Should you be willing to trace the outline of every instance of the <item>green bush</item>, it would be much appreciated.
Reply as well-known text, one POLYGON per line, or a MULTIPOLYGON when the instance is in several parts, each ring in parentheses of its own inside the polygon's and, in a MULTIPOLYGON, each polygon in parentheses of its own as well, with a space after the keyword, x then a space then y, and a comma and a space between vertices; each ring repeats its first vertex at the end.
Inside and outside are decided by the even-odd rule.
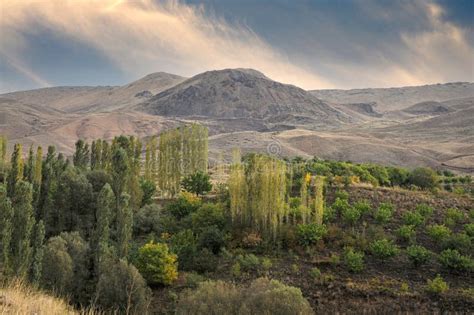
POLYGON ((163 243, 155 243, 151 241, 140 248, 136 260, 136 266, 148 283, 152 285, 161 284, 170 285, 178 276, 177 256, 170 253, 167 245, 163 243))
POLYGON ((315 267, 310 270, 310 275, 313 279, 317 280, 320 279, 321 275, 321 272, 319 268, 315 267))
POLYGON ((302 246, 310 246, 315 244, 325 236, 327 232, 327 229, 325 225, 321 225, 314 223, 309 224, 299 224, 296 231, 299 244, 302 246))
POLYGON ((467 235, 471 237, 474 237, 474 223, 468 223, 470 224, 465 224, 464 226, 464 230, 467 235))
POLYGON ((198 232, 203 230, 211 226, 215 226, 219 229, 223 229, 225 225, 225 221, 224 212, 221 206, 216 204, 209 203, 205 203, 200 207, 191 215, 192 221, 193 230, 198 232))
POLYGON ((463 253, 469 254, 473 251, 472 244, 472 239, 466 233, 462 232, 463 233, 459 233, 453 234, 449 237, 443 240, 443 248, 446 249, 455 249, 463 253))
POLYGON ((347 200, 349 199, 349 193, 347 191, 341 190, 339 190, 335 192, 335 197, 336 199, 347 200))
POLYGON ((177 306, 176 315, 182 315, 193 314, 197 315, 220 314, 238 315, 239 314, 294 314, 305 315, 314 314, 308 302, 303 296, 300 289, 285 285, 276 280, 271 280, 264 278, 260 278, 253 281, 248 288, 238 287, 232 284, 221 281, 210 281, 202 282, 197 289, 192 291, 188 290, 181 295, 177 306))
POLYGON ((180 270, 191 271, 194 267, 194 259, 197 254, 197 242, 193 232, 188 229, 180 232, 174 235, 170 239, 170 248, 173 253, 177 254, 178 258, 178 265, 180 270))
POLYGON ((409 184, 417 186, 423 189, 432 189, 438 186, 439 178, 435 171, 429 168, 415 168, 410 174, 407 181, 408 183, 409 184))
POLYGON ((216 270, 217 269, 218 261, 218 257, 214 255, 211 251, 206 248, 203 249, 199 251, 197 251, 195 257, 194 255, 193 264, 193 270, 194 270, 201 273, 208 272, 212 272, 216 270))
POLYGON ((242 270, 246 272, 255 271, 259 270, 260 264, 260 259, 256 256, 253 254, 247 254, 243 255, 239 255, 235 258, 240 265, 242 270))
POLYGON ((433 215, 434 209, 430 206, 426 204, 420 204, 415 207, 415 211, 419 213, 424 217, 427 218, 433 215))
POLYGON ((446 210, 445 217, 445 221, 446 225, 452 226, 459 223, 463 223, 465 219, 465 214, 460 210, 456 208, 450 208, 446 210))
POLYGON ((152 233, 158 234, 161 230, 161 208, 155 204, 150 204, 152 205, 147 205, 139 209, 133 216, 133 230, 136 235, 143 235, 147 234, 152 233))
POLYGON ((411 243, 414 241, 416 234, 416 233, 415 229, 413 225, 403 225, 398 228, 396 232, 398 237, 402 242, 406 242, 411 243))
POLYGON ((183 194, 175 201, 166 206, 166 211, 172 214, 176 219, 181 219, 194 212, 201 206, 201 201, 197 198, 192 198, 187 194, 183 194))
POLYGON ((442 251, 439 257, 439 261, 444 268, 454 271, 472 271, 474 268, 474 262, 470 257, 461 255, 457 250, 453 249, 447 249, 442 251))
POLYGON ((451 231, 449 228, 444 225, 439 225, 435 224, 435 225, 428 226, 426 229, 427 233, 432 240, 436 242, 440 242, 446 239, 451 235, 451 231))
POLYGON ((372 212, 372 208, 370 204, 367 200, 361 200, 363 201, 358 201, 354 204, 354 208, 358 210, 362 217, 363 216, 372 212))
POLYGON ((384 239, 376 240, 371 243, 369 247, 372 254, 376 257, 380 259, 386 259, 394 256, 398 254, 399 250, 397 246, 392 241, 385 238, 384 239))
POLYGON ((344 208, 341 213, 342 218, 345 223, 349 225, 355 225, 360 218, 361 216, 361 212, 360 214, 359 210, 354 207, 347 207, 349 208, 344 208))
POLYGON ((381 203, 378 208, 375 212, 374 214, 374 218, 378 223, 383 224, 388 223, 391 219, 393 215, 394 209, 393 205, 389 203, 381 203))
POLYGON ((343 256, 343 261, 348 270, 355 273, 360 272, 364 269, 364 254, 365 253, 356 251, 352 248, 345 248, 343 256))
POLYGON ((407 246, 406 252, 409 259, 415 267, 425 264, 428 262, 432 254, 429 250, 422 246, 417 245, 413 245, 408 247, 407 246))
POLYGON ((427 282, 426 291, 431 294, 438 295, 443 293, 450 289, 448 285, 442 278, 439 274, 432 280, 428 279, 427 282))
POLYGON ((225 241, 225 234, 215 226, 208 227, 199 234, 198 240, 198 244, 199 248, 206 248, 213 252, 214 254, 218 254, 224 245, 225 241))
POLYGON ((122 259, 104 269, 99 277, 96 289, 96 305, 105 310, 110 311, 110 313, 121 313, 125 314, 127 311, 131 314, 146 314, 150 299, 151 293, 147 287, 145 281, 136 268, 122 259))
POLYGON ((208 174, 201 171, 197 171, 196 173, 189 175, 182 180, 181 184, 186 191, 200 195, 204 194, 212 190, 212 185, 210 181, 210 177, 208 174))
POLYGON ((324 223, 328 223, 332 222, 336 219, 337 215, 337 211, 334 208, 330 207, 326 207, 324 208, 323 217, 323 221, 324 223))
POLYGON ((423 224, 425 219, 423 215, 420 213, 416 211, 408 211, 403 214, 403 218, 404 224, 409 225, 415 226, 415 227, 419 226, 423 224))
POLYGON ((332 207, 337 213, 341 213, 343 212, 350 207, 349 203, 347 199, 336 198, 333 204, 332 203, 332 207))

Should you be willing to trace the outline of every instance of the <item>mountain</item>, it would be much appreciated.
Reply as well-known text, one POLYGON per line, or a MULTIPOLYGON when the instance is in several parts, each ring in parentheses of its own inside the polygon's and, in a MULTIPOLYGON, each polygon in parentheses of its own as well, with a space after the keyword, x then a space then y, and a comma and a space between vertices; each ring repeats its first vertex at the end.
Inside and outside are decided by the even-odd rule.
POLYGON ((210 71, 195 76, 175 86, 152 97, 136 108, 151 114, 166 116, 189 116, 213 118, 225 118, 270 119, 274 122, 288 119, 288 115, 308 117, 322 125, 338 123, 348 119, 345 115, 312 95, 308 92, 295 86, 275 82, 256 70, 248 69, 227 69, 223 70, 210 71))
POLYGON ((430 85, 393 88, 372 88, 362 89, 340 90, 336 89, 330 90, 314 90, 310 92, 318 98, 324 101, 335 103, 374 103, 375 109, 380 112, 385 112, 389 111, 402 110, 417 103, 429 101, 435 101, 439 102, 470 97, 474 97, 474 83, 466 82, 457 82, 453 83, 439 84, 430 85))
POLYGON ((85 86, 55 87, 9 93, 1 95, 2 97, 24 103, 35 105, 40 105, 70 113, 79 113, 109 111, 130 107, 139 103, 155 94, 167 89, 185 80, 185 78, 177 75, 161 72, 157 72, 146 76, 138 80, 123 86, 105 86, 91 87, 85 86))

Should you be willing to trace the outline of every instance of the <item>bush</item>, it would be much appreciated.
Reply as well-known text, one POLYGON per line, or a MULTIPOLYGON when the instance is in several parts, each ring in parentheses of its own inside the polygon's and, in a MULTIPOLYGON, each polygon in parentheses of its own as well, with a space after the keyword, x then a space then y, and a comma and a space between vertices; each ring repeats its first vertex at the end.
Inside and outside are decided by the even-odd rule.
POLYGON ((205 248, 200 251, 196 252, 196 254, 193 260, 193 270, 194 270, 201 273, 208 272, 212 272, 216 270, 217 269, 218 259, 211 251, 206 248, 205 248))
POLYGON ((347 199, 336 198, 332 206, 332 207, 336 212, 341 213, 347 209, 351 207, 350 206, 347 199))
POLYGON ((336 219, 337 215, 337 211, 334 208, 330 207, 326 207, 324 208, 323 217, 323 222, 326 223, 332 222, 336 219))
POLYGON ((414 241, 416 234, 415 229, 413 225, 402 225, 397 231, 397 235, 400 240, 404 242, 412 243, 414 241))
POLYGON ((210 203, 206 203, 200 207, 191 215, 192 221, 193 230, 197 232, 204 230, 209 227, 214 226, 219 229, 223 229, 225 224, 225 220, 223 210, 220 205, 210 203))
POLYGON ((347 191, 341 190, 339 190, 335 192, 335 197, 336 199, 347 200, 349 199, 349 193, 347 191))
POLYGON ((133 228, 136 235, 142 235, 152 233, 157 233, 161 232, 161 222, 160 218, 161 214, 161 208, 155 204, 150 204, 152 205, 147 205, 141 208, 134 214, 133 219, 133 228))
POLYGON ((449 288, 448 284, 444 281, 440 275, 439 274, 432 280, 427 279, 427 283, 426 290, 428 293, 438 295, 443 293, 447 291, 449 288))
POLYGON ((470 224, 465 224, 464 226, 464 230, 467 235, 471 237, 474 237, 474 223, 468 223, 470 224))
POLYGON ((216 314, 228 314, 232 315, 245 314, 296 314, 305 315, 314 314, 308 302, 303 296, 300 289, 285 285, 276 280, 271 280, 264 278, 260 278, 253 281, 248 288, 238 287, 232 284, 221 281, 208 281, 201 283, 197 289, 192 291, 188 290, 181 295, 177 308, 176 314, 180 315, 189 314, 201 315, 216 314))
POLYGON ((415 168, 410 174, 408 178, 408 184, 414 185, 419 187, 423 189, 432 189, 436 187, 437 187, 439 180, 438 176, 435 171, 429 168, 415 168))
POLYGON ((108 266, 99 277, 96 289, 96 302, 98 306, 105 310, 112 312, 126 313, 127 311, 132 314, 147 313, 147 309, 150 298, 150 291, 147 287, 145 281, 136 268, 132 265, 123 260, 121 260, 108 266))
POLYGON ((361 200, 363 201, 358 201, 354 204, 354 208, 358 210, 361 215, 362 216, 363 216, 371 212, 372 210, 372 208, 370 204, 367 200, 361 200))
POLYGON ((407 247, 406 252, 409 259, 415 267, 417 267, 424 264, 428 262, 431 256, 431 252, 424 247, 418 245, 415 245, 407 247))
POLYGON ((158 284, 163 284, 168 285, 178 278, 177 263, 177 256, 170 253, 167 245, 163 243, 159 243, 149 242, 140 248, 138 252, 138 256, 136 259, 136 265, 141 274, 142 274, 149 284, 155 285, 158 284))
POLYGON ((433 215, 434 209, 430 206, 426 204, 420 204, 415 207, 415 211, 419 213, 424 217, 427 218, 433 215))
POLYGON ((260 261, 258 257, 253 254, 248 254, 244 255, 239 255, 235 258, 240 265, 243 271, 248 272, 253 271, 257 271, 260 265, 260 261))
POLYGON ((427 234, 436 242, 440 242, 448 238, 451 234, 451 230, 447 227, 444 225, 438 225, 436 224, 434 225, 429 226, 425 229, 427 230, 427 234))
POLYGON ((341 213, 342 218, 345 223, 349 225, 355 225, 360 218, 361 216, 361 212, 360 214, 359 210, 354 207, 347 207, 349 208, 344 208, 341 213))
POLYGON ((465 233, 456 233, 445 239, 444 238, 443 244, 443 248, 446 249, 456 249, 461 252, 467 254, 472 252, 473 251, 472 246, 472 242, 471 237, 470 237, 465 233))
POLYGON ((423 215, 420 213, 416 211, 408 211, 403 214, 403 220, 406 225, 411 225, 416 227, 421 225, 423 224, 425 219, 423 215))
POLYGON ((191 230, 187 229, 180 232, 172 236, 170 240, 170 248, 173 253, 177 254, 178 258, 178 265, 180 270, 184 270, 189 271, 193 270, 194 266, 194 260, 197 253, 197 243, 194 235, 191 230))
POLYGON ((298 241, 301 246, 310 246, 315 244, 325 236, 327 232, 327 229, 325 225, 321 225, 313 223, 311 224, 299 224, 297 227, 297 235, 298 241))
POLYGON ((224 233, 215 226, 210 226, 212 227, 208 227, 199 234, 198 240, 198 244, 199 248, 206 248, 213 252, 211 253, 218 254, 225 243, 225 237, 224 233))
POLYGON ((143 193, 141 204, 141 207, 151 204, 153 201, 153 197, 156 191, 156 186, 154 182, 154 181, 147 180, 141 177, 140 182, 140 187, 143 193))
POLYGON ((362 271, 364 268, 364 253, 362 252, 358 252, 351 248, 347 248, 344 250, 343 261, 348 270, 356 273, 362 271))
POLYGON ((315 267, 310 270, 310 275, 313 279, 317 280, 320 279, 321 275, 321 272, 319 268, 315 267))
POLYGON ((460 210, 456 208, 450 208, 446 210, 445 217, 445 221, 446 225, 453 226, 458 223, 463 223, 465 219, 465 214, 460 210))
POLYGON ((167 205, 166 210, 170 213, 177 219, 181 219, 194 212, 201 206, 201 198, 196 197, 189 193, 183 192, 177 200, 167 205))
POLYGON ((397 246, 393 244, 393 241, 383 238, 385 239, 376 240, 371 243, 370 248, 371 253, 376 257, 380 259, 386 259, 394 256, 398 254, 399 250, 397 246))
POLYGON ((378 223, 383 224, 388 223, 392 217, 394 209, 393 210, 393 205, 389 203, 381 203, 376 211, 374 215, 374 218, 378 223))
POLYGON ((473 260, 469 257, 461 255, 457 250, 453 249, 447 249, 442 251, 439 257, 439 261, 444 268, 455 271, 472 271, 474 268, 474 264, 473 260))
POLYGON ((186 191, 200 195, 204 194, 212 190, 212 185, 210 181, 210 177, 208 174, 201 171, 197 171, 196 173, 189 175, 183 179, 181 184, 186 191))

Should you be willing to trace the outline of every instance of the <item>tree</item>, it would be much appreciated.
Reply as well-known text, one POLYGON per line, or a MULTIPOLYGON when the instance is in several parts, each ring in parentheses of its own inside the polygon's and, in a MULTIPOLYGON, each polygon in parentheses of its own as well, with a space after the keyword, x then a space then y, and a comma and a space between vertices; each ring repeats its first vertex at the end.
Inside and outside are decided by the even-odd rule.
POLYGON ((28 182, 33 183, 34 171, 34 165, 35 167, 34 159, 34 155, 33 146, 31 145, 29 149, 29 152, 27 162, 24 167, 24 177, 28 182))
POLYGON ((141 207, 152 203, 153 201, 152 199, 156 191, 156 186, 154 182, 146 179, 141 178, 140 182, 140 186, 143 193, 142 201, 141 203, 141 207))
POLYGON ((92 142, 91 149, 91 160, 90 158, 91 164, 91 168, 92 170, 101 169, 102 167, 102 140, 98 139, 100 140, 94 141, 92 142))
POLYGON ((110 227, 112 220, 112 214, 115 204, 115 197, 111 188, 109 184, 105 184, 101 190, 97 199, 96 223, 95 236, 95 258, 96 268, 98 272, 101 268, 102 264, 107 260, 105 259, 109 256, 110 248, 110 227))
POLYGON ((73 281, 74 275, 73 261, 67 249, 67 242, 61 236, 56 236, 49 239, 45 247, 43 263, 42 275, 40 283, 45 288, 56 292, 60 294, 66 295, 70 290, 73 281))
POLYGON ((45 229, 42 219, 35 225, 35 231, 33 241, 33 256, 31 268, 31 279, 34 284, 39 284, 41 277, 43 260, 44 248, 45 229))
POLYGON ((42 175, 42 147, 40 146, 39 145, 37 149, 36 156, 34 169, 33 184, 39 187, 41 183, 42 175))
POLYGON ((7 196, 11 198, 15 195, 15 191, 17 184, 23 177, 23 167, 22 152, 22 148, 21 144, 14 144, 14 149, 11 158, 11 168, 8 175, 7 180, 7 196))
POLYGON ((119 207, 117 213, 117 250, 119 258, 123 258, 127 257, 128 253, 129 245, 132 235, 133 219, 133 213, 130 207, 129 202, 130 198, 129 195, 124 193, 120 197, 119 207))
POLYGON ((95 299, 100 307, 109 311, 130 314, 146 314, 150 297, 150 291, 147 287, 145 281, 137 269, 133 265, 126 262, 126 260, 120 260, 109 265, 99 277, 96 289, 95 299))
POLYGON ((89 145, 86 143, 81 139, 76 142, 75 147, 75 152, 73 156, 73 162, 75 166, 82 169, 86 169, 88 167, 90 158, 89 145))
POLYGON ((0 241, 2 248, 2 254, 1 259, 3 267, 3 271, 5 275, 9 275, 12 271, 11 258, 11 243, 13 228, 13 219, 14 213, 12 205, 10 199, 6 196, 6 192, 4 186, 0 186, 0 231, 1 235, 0 241))
POLYGON ((14 270, 17 276, 23 277, 27 274, 31 259, 31 235, 35 221, 33 212, 32 201, 32 185, 25 181, 20 181, 16 184, 15 193, 12 199, 13 209, 14 209, 13 224, 14 228, 12 234, 11 247, 14 260, 14 270))
POLYGON ((0 160, 2 167, 1 167, 3 178, 3 182, 5 179, 4 175, 5 171, 6 158, 7 148, 7 137, 3 135, 1 135, 0 138, 0 160))
POLYGON ((120 197, 125 191, 126 185, 128 181, 129 171, 127 152, 122 148, 116 148, 113 153, 111 165, 112 181, 112 185, 111 185, 117 200, 117 204, 118 206, 118 201, 120 197))
POLYGON ((411 184, 419 187, 423 189, 430 189, 434 188, 438 185, 439 179, 438 174, 437 176, 436 172, 429 168, 425 168, 421 167, 413 170, 410 174, 408 180, 409 184, 411 184))
POLYGON ((138 256, 136 260, 136 265, 141 274, 142 274, 149 284, 155 285, 160 284, 170 285, 178 277, 177 264, 177 256, 170 253, 167 245, 163 243, 159 243, 149 242, 140 248, 138 252, 138 256))
POLYGON ((195 193, 197 196, 202 195, 212 190, 212 185, 210 181, 210 177, 208 174, 201 172, 203 171, 198 171, 193 174, 189 175, 182 180, 182 185, 187 192, 195 193))
POLYGON ((314 204, 314 208, 315 222, 320 225, 322 224, 324 212, 324 196, 323 192, 324 186, 324 177, 322 176, 316 176, 314 180, 315 197, 314 204))

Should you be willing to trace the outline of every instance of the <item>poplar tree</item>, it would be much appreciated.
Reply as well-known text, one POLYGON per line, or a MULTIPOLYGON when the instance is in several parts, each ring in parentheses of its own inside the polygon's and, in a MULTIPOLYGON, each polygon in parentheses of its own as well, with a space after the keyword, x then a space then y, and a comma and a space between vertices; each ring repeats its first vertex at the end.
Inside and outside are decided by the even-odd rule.
POLYGON ((6 136, 2 135, 1 137, 0 135, 0 156, 2 167, 2 174, 5 174, 6 155, 7 151, 7 140, 6 136))
POLYGON ((151 165, 152 167, 151 154, 151 141, 148 141, 146 144, 145 160, 144 171, 144 176, 146 180, 151 180, 152 178, 152 172, 151 165))
POLYGON ((322 176, 315 176, 314 181, 314 189, 315 193, 314 208, 315 222, 321 225, 323 223, 324 207, 324 196, 323 192, 324 186, 324 177, 322 176))
POLYGON ((91 158, 90 163, 91 161, 91 169, 93 170, 102 169, 102 140, 98 139, 100 140, 93 141, 91 147, 91 158))
POLYGON ((107 170, 105 171, 110 171, 111 159, 111 149, 109 144, 106 140, 102 140, 102 148, 101 161, 101 165, 102 169, 107 170))
POLYGON ((133 213, 131 208, 129 204, 130 196, 124 192, 120 197, 119 205, 117 213, 117 252, 119 258, 124 258, 128 255, 129 245, 132 235, 133 213))
POLYGON ((11 168, 7 180, 7 194, 11 199, 15 195, 15 191, 17 184, 23 177, 23 167, 22 152, 22 148, 21 144, 14 144, 14 150, 11 157, 11 168))
POLYGON ((89 163, 90 155, 89 145, 86 143, 81 139, 76 142, 75 147, 75 152, 73 156, 73 162, 75 166, 82 169, 86 169, 87 168, 89 163))
POLYGON ((115 197, 111 187, 107 182, 101 190, 97 199, 97 203, 96 218, 97 219, 95 233, 95 261, 96 271, 99 272, 102 265, 106 259, 110 250, 110 226, 112 222, 112 217, 113 209, 115 209, 115 197))
POLYGON ((37 185, 39 185, 41 184, 42 174, 42 158, 43 160, 42 151, 42 147, 40 146, 38 146, 36 154, 36 157, 34 171, 33 183, 37 185))
POLYGON ((2 254, 1 259, 3 267, 3 271, 5 275, 9 275, 12 271, 11 256, 11 243, 13 228, 13 219, 14 213, 11 201, 6 195, 6 190, 2 187, 0 187, 0 226, 1 238, 0 240, 2 248, 2 254))
POLYGON ((41 220, 36 223, 35 230, 33 241, 33 256, 31 268, 31 279, 34 284, 38 285, 41 278, 43 265, 44 247, 45 231, 45 227, 42 220, 41 220))
POLYGON ((128 182, 129 170, 128 160, 127 153, 124 149, 120 147, 116 147, 113 153, 111 164, 112 182, 112 188, 116 197, 118 206, 118 201, 123 192, 125 192, 126 186, 128 182))
POLYGON ((34 224, 34 219, 32 203, 32 185, 25 181, 19 181, 16 185, 15 194, 12 200, 13 208, 14 209, 13 222, 14 229, 13 229, 11 245, 14 262, 14 269, 18 277, 22 277, 27 274, 31 259, 31 236, 34 224))
POLYGON ((31 145, 29 149, 29 152, 27 162, 24 167, 24 177, 28 182, 33 183, 34 173, 34 164, 35 166, 34 155, 33 146, 31 145))
POLYGON ((141 162, 142 144, 140 140, 134 137, 130 144, 130 155, 128 155, 129 172, 128 183, 128 192, 130 196, 130 205, 134 210, 138 210, 141 204, 143 196, 143 193, 140 186, 140 180, 141 162))

